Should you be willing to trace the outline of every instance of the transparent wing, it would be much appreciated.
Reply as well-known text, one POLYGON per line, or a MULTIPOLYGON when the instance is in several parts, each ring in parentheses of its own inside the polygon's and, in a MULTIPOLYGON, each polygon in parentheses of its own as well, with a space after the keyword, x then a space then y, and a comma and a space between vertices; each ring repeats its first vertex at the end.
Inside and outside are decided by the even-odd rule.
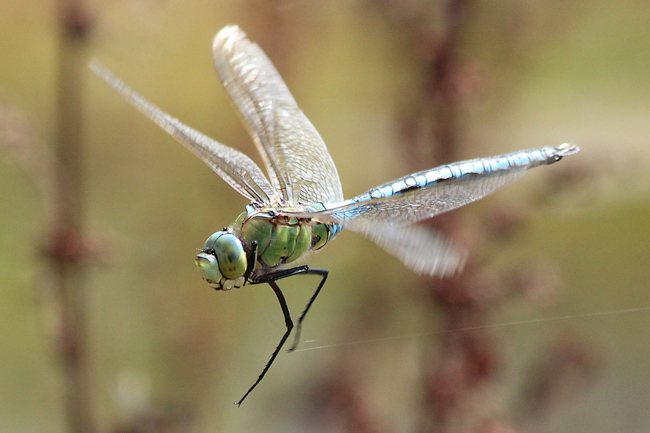
POLYGON ((520 176, 528 169, 557 162, 563 157, 579 152, 579 148, 568 143, 558 146, 518 152, 505 155, 456 163, 413 174, 375 188, 342 204, 329 207, 321 211, 288 213, 287 215, 313 219, 321 222, 338 224, 347 229, 361 233, 404 262, 406 266, 416 272, 430 275, 447 276, 462 270, 467 255, 464 249, 455 246, 440 234, 427 228, 410 224, 459 207, 490 194, 520 176))
POLYGON ((227 26, 216 35, 213 44, 213 56, 217 71, 223 83, 264 160, 272 183, 289 204, 343 201, 342 189, 336 168, 321 137, 310 122, 298 107, 288 88, 271 62, 258 45, 248 41, 245 33, 236 26, 227 26))
POLYGON ((466 250, 456 246, 440 233, 425 227, 414 225, 393 226, 382 224, 375 226, 370 229, 365 225, 357 226, 353 223, 345 227, 362 233, 382 248, 399 259, 409 268, 419 274, 434 275, 442 277, 451 276, 463 269, 467 256, 466 250))
POLYGON ((504 155, 455 163, 409 175, 370 190, 352 199, 319 212, 306 212, 295 215, 301 217, 312 218, 322 222, 339 224, 345 227, 353 226, 361 230, 372 231, 372 227, 377 224, 410 224, 462 206, 492 193, 522 175, 528 169, 557 162, 564 156, 579 152, 579 147, 569 144, 516 152, 504 155))
POLYGON ((88 67, 120 94, 126 100, 180 142, 208 165, 231 186, 241 194, 253 201, 269 204, 280 199, 278 194, 268 181, 260 168, 246 155, 214 140, 187 126, 161 110, 134 91, 112 73, 98 61, 94 58, 88 67))

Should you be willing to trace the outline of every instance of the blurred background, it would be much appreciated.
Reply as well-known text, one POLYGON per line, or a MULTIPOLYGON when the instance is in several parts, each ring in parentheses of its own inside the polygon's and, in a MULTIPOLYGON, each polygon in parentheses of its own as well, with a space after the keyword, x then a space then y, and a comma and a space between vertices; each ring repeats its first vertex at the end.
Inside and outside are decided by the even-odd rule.
MULTIPOLYGON (((0 8, 0 432, 571 432, 650 432, 650 176, 647 169, 650 158, 650 6, 638 1, 480 1, 462 0, 182 1, 176 0, 50 1, 1 2, 0 8), (269 286, 252 286, 217 293, 200 280, 192 259, 210 233, 232 223, 248 202, 85 68, 95 56, 131 86, 175 118, 261 162, 213 70, 210 46, 213 35, 226 24, 238 24, 272 59, 307 116, 321 133, 338 167, 346 198, 400 176, 449 162, 574 141, 583 151, 553 166, 540 168, 493 196, 428 222, 468 248, 471 257, 462 276, 445 280, 418 277, 366 239, 346 231, 307 263, 331 269, 328 283, 306 319, 299 352, 281 353, 264 381, 239 408, 233 405, 254 382, 285 329, 281 312, 269 286)), ((303 277, 281 281, 293 314, 300 312, 318 281, 303 277)))

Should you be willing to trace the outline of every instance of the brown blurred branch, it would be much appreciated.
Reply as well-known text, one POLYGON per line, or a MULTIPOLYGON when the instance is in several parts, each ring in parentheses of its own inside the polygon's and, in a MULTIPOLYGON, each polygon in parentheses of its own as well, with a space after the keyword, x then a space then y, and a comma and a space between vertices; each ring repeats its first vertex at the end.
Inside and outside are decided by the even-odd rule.
POLYGON ((49 243, 45 248, 52 265, 52 282, 59 309, 58 347, 63 375, 65 408, 70 431, 76 433, 97 431, 92 415, 91 392, 87 354, 87 333, 85 287, 85 265, 87 261, 83 230, 83 174, 82 164, 83 156, 82 133, 82 93, 86 62, 84 51, 91 25, 91 21, 82 0, 61 0, 58 5, 60 37, 57 90, 57 130, 53 164, 54 168, 55 202, 52 218, 53 224, 49 243))

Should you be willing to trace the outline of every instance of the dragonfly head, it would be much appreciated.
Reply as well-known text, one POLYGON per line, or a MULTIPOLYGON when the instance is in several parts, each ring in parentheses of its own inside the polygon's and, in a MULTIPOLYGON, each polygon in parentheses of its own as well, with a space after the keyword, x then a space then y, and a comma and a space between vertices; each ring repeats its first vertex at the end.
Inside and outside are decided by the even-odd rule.
POLYGON ((247 257, 242 243, 238 236, 228 229, 224 229, 215 233, 208 238, 200 252, 196 257, 195 262, 203 279, 213 288, 217 290, 229 290, 233 287, 241 287, 244 283, 244 275, 247 269, 247 257))

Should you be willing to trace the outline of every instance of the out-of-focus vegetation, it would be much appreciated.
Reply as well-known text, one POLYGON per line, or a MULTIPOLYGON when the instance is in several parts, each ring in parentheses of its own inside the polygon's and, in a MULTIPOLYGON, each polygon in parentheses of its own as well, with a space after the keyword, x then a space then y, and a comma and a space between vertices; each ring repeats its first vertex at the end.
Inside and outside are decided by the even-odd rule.
MULTIPOLYGON (((442 289, 454 284, 416 278, 400 263, 362 238, 346 232, 321 252, 309 257, 309 265, 331 269, 327 285, 304 324, 302 349, 321 348, 280 355, 270 373, 240 409, 233 405, 258 375, 284 329, 276 298, 267 286, 252 286, 217 294, 201 281, 191 259, 209 234, 231 223, 247 203, 204 165, 87 71, 83 79, 83 221, 93 259, 86 269, 84 291, 91 409, 98 431, 464 431, 647 432, 650 426, 650 311, 595 315, 650 306, 650 197, 648 167, 650 160, 650 8, 639 1, 462 2, 410 1, 237 1, 120 1, 87 3, 91 27, 83 49, 89 58, 96 57, 139 92, 180 120, 260 161, 228 101, 211 64, 210 39, 225 24, 238 23, 275 63, 304 111, 323 136, 338 167, 347 198, 402 175, 454 160, 569 142, 580 144, 583 152, 551 167, 539 169, 504 191, 445 217, 443 226, 471 248, 472 260, 462 284, 472 300, 440 302, 442 289), (447 35, 454 35, 449 86, 455 93, 442 104, 426 102, 447 35), (453 105, 453 148, 442 148, 426 116, 453 105), (452 29, 444 5, 461 5, 461 28, 452 29), (440 335, 436 331, 528 321, 534 322, 440 335), (471 340, 472 351, 453 352, 471 340), (538 319, 579 316, 562 320, 538 319)), ((59 321, 50 265, 43 253, 49 231, 52 185, 47 182, 58 118, 55 101, 60 43, 55 2, 24 1, 0 3, 0 432, 68 432, 57 340, 59 321)), ((281 282, 294 313, 301 311, 315 280, 296 278, 281 282)))

